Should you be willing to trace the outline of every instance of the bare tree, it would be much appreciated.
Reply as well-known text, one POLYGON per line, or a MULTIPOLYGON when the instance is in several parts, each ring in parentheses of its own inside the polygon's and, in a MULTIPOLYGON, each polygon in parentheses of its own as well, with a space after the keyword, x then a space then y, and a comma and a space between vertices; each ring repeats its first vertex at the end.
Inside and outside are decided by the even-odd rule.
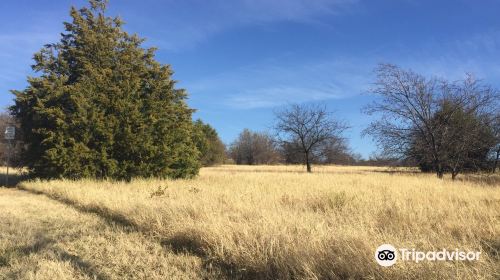
POLYGON ((331 164, 354 165, 357 160, 355 154, 351 151, 345 138, 339 138, 335 137, 321 145, 319 149, 319 157, 318 161, 325 164, 331 164))
MULTIPOLYGON (((377 78, 373 91, 383 98, 364 108, 368 114, 380 113, 380 119, 374 122, 363 133, 373 135, 386 154, 404 157, 410 155, 415 157, 415 152, 425 161, 430 162, 432 168, 440 179, 446 170, 452 168, 455 177, 464 161, 465 157, 471 153, 474 146, 471 142, 477 135, 473 125, 459 127, 453 126, 459 123, 456 116, 462 113, 464 120, 472 118, 482 120, 484 115, 490 114, 494 101, 498 94, 491 87, 483 85, 471 75, 467 75, 465 80, 458 82, 450 82, 433 78, 428 79, 412 71, 406 71, 394 65, 388 64, 381 64, 375 71, 377 78), (450 164, 453 159, 455 168, 450 164)), ((474 124, 471 120, 468 124, 474 124)))
POLYGON ((303 161, 307 168, 307 172, 312 172, 311 165, 311 160, 318 151, 322 144, 328 141, 341 138, 341 133, 348 128, 345 124, 333 118, 332 114, 327 111, 326 108, 318 105, 303 105, 293 104, 282 110, 275 112, 276 122, 274 127, 279 141, 285 144, 294 145, 295 142, 303 155, 303 161))
POLYGON ((229 149, 229 156, 238 164, 247 164, 251 165, 256 164, 269 164, 279 162, 279 156, 272 137, 266 133, 254 132, 247 129, 244 129, 237 138, 231 145, 229 149))
POLYGON ((493 117, 491 121, 491 127, 493 132, 494 138, 494 143, 492 148, 491 149, 491 154, 493 159, 493 163, 492 172, 495 173, 499 163, 500 159, 500 109, 493 117))
POLYGON ((286 142, 281 142, 279 146, 283 161, 287 164, 299 164, 303 163, 304 159, 303 161, 302 149, 300 144, 298 140, 291 142, 290 141, 286 142))
MULTIPOLYGON (((318 145, 316 153, 311 155, 310 160, 312 164, 318 163, 319 164, 332 164, 353 165, 362 157, 353 153, 349 147, 345 138, 334 137, 318 145)), ((300 141, 296 140, 293 142, 287 142, 283 143, 279 146, 283 161, 289 164, 296 164, 304 162, 304 158, 302 148, 300 141)))

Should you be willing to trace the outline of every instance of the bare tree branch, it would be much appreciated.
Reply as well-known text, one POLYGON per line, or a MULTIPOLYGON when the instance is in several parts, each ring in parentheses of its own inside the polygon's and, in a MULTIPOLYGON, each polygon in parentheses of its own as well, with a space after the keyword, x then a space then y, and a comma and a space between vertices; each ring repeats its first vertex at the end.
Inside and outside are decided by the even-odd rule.
POLYGON ((324 143, 330 140, 343 138, 340 135, 349 127, 344 123, 334 119, 331 113, 328 112, 325 107, 317 105, 305 105, 293 104, 275 113, 276 120, 274 128, 279 142, 286 143, 298 143, 303 154, 304 158, 304 163, 307 167, 307 171, 311 173, 311 158, 319 151, 319 147, 324 143))

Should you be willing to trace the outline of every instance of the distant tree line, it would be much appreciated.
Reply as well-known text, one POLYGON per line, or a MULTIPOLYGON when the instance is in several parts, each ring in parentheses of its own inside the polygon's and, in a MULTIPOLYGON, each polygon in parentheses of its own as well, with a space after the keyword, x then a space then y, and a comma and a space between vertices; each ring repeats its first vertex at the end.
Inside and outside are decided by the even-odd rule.
POLYGON ((231 159, 237 164, 257 165, 258 164, 271 164, 280 162, 280 156, 275 141, 269 134, 258 132, 253 132, 248 129, 244 129, 239 135, 235 141, 230 145, 228 153, 231 159))
MULTIPOLYGON (((228 157, 233 163, 247 165, 273 164, 305 164, 305 156, 298 142, 280 142, 270 133, 252 131, 248 129, 244 129, 239 135, 236 140, 231 143, 228 148, 228 157)), ((397 158, 385 157, 379 155, 372 155, 369 159, 365 159, 359 154, 353 152, 348 145, 347 140, 341 137, 336 137, 324 142, 310 158, 310 164, 318 164, 323 165, 327 164, 348 165, 385 166, 412 166, 415 162, 403 161, 397 158)))
MULTIPOLYGON (((262 132, 255 132, 245 128, 228 148, 228 157, 236 164, 256 165, 263 164, 305 164, 305 154, 300 146, 299 142, 281 142, 276 140, 271 134, 262 132)), ((318 148, 316 152, 310 155, 310 164, 331 164, 350 165, 363 164, 364 161, 360 155, 351 151, 347 144, 346 138, 336 138, 326 142, 318 148)))
POLYGON ((378 95, 378 99, 363 110, 367 113, 380 116, 362 133, 374 137, 382 152, 366 160, 351 152, 342 134, 348 126, 337 119, 322 106, 303 104, 292 104, 275 113, 275 123, 272 134, 255 132, 245 129, 230 147, 229 154, 236 164, 265 164, 278 163, 293 164, 302 163, 311 172, 311 163, 399 166, 418 166, 422 172, 435 172, 440 179, 449 172, 454 180, 458 174, 464 172, 490 171, 494 172, 499 168, 500 152, 500 96, 497 90, 468 74, 464 80, 456 81, 425 77, 412 71, 405 70, 390 64, 381 64, 376 69, 376 82, 372 91, 378 95))
POLYGON ((228 153, 232 160, 237 164, 273 164, 277 163, 290 164, 304 164, 308 172, 312 172, 312 163, 325 164, 355 164, 361 157, 352 153, 349 148, 346 141, 342 136, 342 132, 348 128, 345 124, 337 120, 322 106, 303 104, 293 104, 275 113, 275 124, 273 133, 254 132, 247 129, 243 130, 235 141, 230 145, 228 153))

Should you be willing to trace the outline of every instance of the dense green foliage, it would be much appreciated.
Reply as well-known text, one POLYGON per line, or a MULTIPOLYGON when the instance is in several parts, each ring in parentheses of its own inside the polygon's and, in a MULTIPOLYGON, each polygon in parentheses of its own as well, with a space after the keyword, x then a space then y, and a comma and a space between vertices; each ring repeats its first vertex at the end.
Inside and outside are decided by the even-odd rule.
POLYGON ((203 166, 210 166, 224 163, 226 157, 225 146, 223 142, 220 139, 215 129, 208 124, 203 123, 201 120, 196 120, 193 125, 194 126, 193 139, 200 153, 200 161, 203 166))
POLYGON ((154 59, 155 49, 145 49, 140 46, 144 40, 135 35, 130 35, 123 31, 121 19, 104 16, 106 1, 92 0, 89 8, 71 9, 72 22, 64 24, 66 31, 59 42, 47 45, 35 55, 33 68, 39 75, 28 78, 29 85, 24 91, 13 91, 16 98, 11 111, 20 124, 26 145, 22 159, 33 175, 44 178, 80 178, 85 177, 122 179, 129 180, 134 177, 191 177, 199 171, 198 152, 192 140, 192 110, 186 104, 186 91, 175 88, 175 81, 171 79, 173 72, 169 65, 162 65, 154 59))

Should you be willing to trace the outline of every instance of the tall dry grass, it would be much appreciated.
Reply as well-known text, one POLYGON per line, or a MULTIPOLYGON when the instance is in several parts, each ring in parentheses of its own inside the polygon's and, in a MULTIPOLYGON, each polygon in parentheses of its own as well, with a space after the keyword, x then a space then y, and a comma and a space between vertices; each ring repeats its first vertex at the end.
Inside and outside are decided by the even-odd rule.
POLYGON ((229 278, 274 279, 498 279, 500 263, 498 252, 500 245, 500 189, 497 181, 465 180, 453 182, 448 179, 440 180, 431 175, 415 173, 410 170, 388 170, 384 168, 356 167, 318 167, 313 174, 304 173, 301 167, 279 166, 246 167, 242 166, 222 166, 202 169, 200 176, 191 180, 136 180, 130 183, 83 181, 34 181, 22 183, 21 188, 44 194, 73 206, 131 226, 157 240, 168 250, 196 255, 203 259, 205 269, 220 269, 229 278), (380 267, 374 260, 374 250, 383 243, 389 243, 397 247, 416 248, 422 251, 448 249, 482 251, 481 259, 477 262, 399 262, 391 268, 380 267))
POLYGON ((72 207, 56 202, 48 198, 31 194, 13 189, 0 188, 0 279, 11 280, 15 279, 42 280, 76 279, 81 280, 130 279, 197 279, 204 278, 201 261, 198 257, 186 254, 177 254, 165 250, 157 243, 136 232, 128 232, 124 226, 110 225, 95 215, 89 215, 76 210, 72 207))

